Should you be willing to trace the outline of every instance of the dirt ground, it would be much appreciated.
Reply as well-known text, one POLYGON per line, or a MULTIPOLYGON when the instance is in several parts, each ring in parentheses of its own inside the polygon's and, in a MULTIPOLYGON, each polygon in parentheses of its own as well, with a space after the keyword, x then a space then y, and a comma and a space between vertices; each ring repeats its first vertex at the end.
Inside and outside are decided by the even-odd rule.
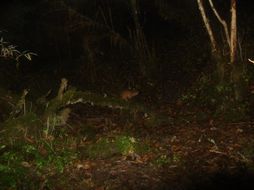
MULTIPOLYGON (((120 133, 127 128, 129 132, 140 142, 149 145, 151 151, 140 154, 120 155, 116 154, 105 158, 81 159, 74 162, 68 166, 62 177, 55 176, 54 183, 59 185, 55 189, 75 189, 79 190, 88 189, 102 190, 111 189, 130 189, 134 190, 145 189, 150 189, 154 190, 165 189, 179 190, 192 189, 250 189, 254 187, 254 170, 253 166, 254 160, 254 154, 253 150, 254 142, 254 122, 225 123, 212 120, 200 122, 183 122, 176 124, 169 124, 153 127, 146 127, 136 124, 115 124, 111 123, 111 127, 107 128, 105 122, 104 123, 99 120, 92 120, 102 125, 97 132, 99 136, 113 136, 120 133)), ((86 146, 89 142, 85 143, 78 146, 86 146)))

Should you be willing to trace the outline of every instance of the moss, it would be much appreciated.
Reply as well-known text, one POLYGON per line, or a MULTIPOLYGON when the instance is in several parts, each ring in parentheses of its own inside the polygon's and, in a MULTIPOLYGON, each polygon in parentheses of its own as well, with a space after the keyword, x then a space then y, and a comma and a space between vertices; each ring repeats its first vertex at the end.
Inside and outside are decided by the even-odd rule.
POLYGON ((120 155, 125 156, 133 154, 141 154, 147 152, 149 149, 150 151, 149 147, 138 142, 135 138, 130 136, 121 135, 119 136, 115 136, 114 139, 106 138, 102 138, 97 142, 94 144, 90 145, 82 150, 81 149, 81 154, 83 154, 83 156, 88 157, 94 159, 98 159, 107 158, 111 157, 115 155, 120 155))
POLYGON ((113 142, 109 141, 109 139, 105 138, 103 138, 94 144, 90 145, 83 150, 81 150, 81 154, 82 154, 86 157, 88 157, 92 159, 98 159, 107 158, 112 156, 118 153, 118 152, 113 142))

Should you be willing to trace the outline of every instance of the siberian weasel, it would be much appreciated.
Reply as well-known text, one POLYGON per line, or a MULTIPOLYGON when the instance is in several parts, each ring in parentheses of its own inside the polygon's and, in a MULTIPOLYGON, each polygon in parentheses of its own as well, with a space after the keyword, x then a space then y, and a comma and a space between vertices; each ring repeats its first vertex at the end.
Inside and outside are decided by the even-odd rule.
POLYGON ((126 101, 130 100, 131 99, 139 94, 139 91, 135 90, 130 90, 126 89, 128 90, 123 90, 120 95, 121 99, 125 100, 126 101))

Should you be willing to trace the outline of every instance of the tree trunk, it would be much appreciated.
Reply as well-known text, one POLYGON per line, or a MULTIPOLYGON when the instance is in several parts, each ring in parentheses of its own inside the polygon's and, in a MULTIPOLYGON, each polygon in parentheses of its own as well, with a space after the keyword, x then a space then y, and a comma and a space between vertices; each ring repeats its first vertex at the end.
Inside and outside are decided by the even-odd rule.
POLYGON ((242 76, 244 71, 241 65, 237 63, 237 15, 236 4, 237 0, 231 0, 231 26, 230 45, 230 62, 232 70, 231 73, 231 81, 232 81, 234 85, 235 99, 238 100, 242 100, 243 96, 243 85, 244 87, 243 81, 244 83, 242 76))
POLYGON ((211 44, 212 52, 213 53, 217 52, 217 47, 213 32, 208 18, 205 11, 203 3, 203 0, 197 0, 198 6, 199 9, 203 20, 205 26, 209 36, 211 44))
POLYGON ((231 29, 230 46, 230 62, 231 64, 235 64, 236 63, 237 47, 237 23, 236 6, 236 0, 231 0, 231 29))

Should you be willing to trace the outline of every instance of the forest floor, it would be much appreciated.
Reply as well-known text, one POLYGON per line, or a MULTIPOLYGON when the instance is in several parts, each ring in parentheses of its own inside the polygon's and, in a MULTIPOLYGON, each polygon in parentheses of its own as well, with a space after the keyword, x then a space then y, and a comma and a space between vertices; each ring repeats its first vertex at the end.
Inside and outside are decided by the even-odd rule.
MULTIPOLYGON (((84 112, 79 110, 79 114, 73 114, 72 117, 73 122, 80 125, 94 126, 96 129, 96 133, 93 139, 82 139, 76 147, 81 156, 70 164, 68 166, 61 175, 57 174, 53 176, 55 189, 94 189, 98 190, 115 189, 173 189, 171 190, 186 189, 248 189, 250 184, 254 187, 253 181, 254 177, 254 123, 250 122, 228 123, 211 120, 199 122, 183 120, 179 121, 184 116, 175 115, 172 123, 167 123, 157 126, 148 127, 139 122, 123 122, 116 117, 112 119, 112 113, 104 113, 92 117, 84 117, 84 112), (120 147, 120 151, 106 145, 106 142, 116 142, 113 146, 120 147), (92 146, 89 153, 84 150, 92 146), (96 148, 95 143, 98 147, 103 140, 102 147, 96 148), (142 148, 137 148, 136 144, 140 144, 142 148)), ((77 127, 75 130, 81 131, 77 127)))
MULTIPOLYGON (((180 108, 173 105, 164 106, 153 111, 158 118, 162 115, 161 122, 156 121, 154 117, 149 123, 145 113, 128 113, 120 110, 85 104, 75 104, 70 106, 71 112, 67 122, 63 125, 53 125, 42 117, 37 118, 34 113, 27 113, 9 121, 4 121, 1 127, 0 167, 0 184, 3 189, 76 190, 92 189, 97 190, 125 189, 130 190, 149 189, 153 190, 166 189, 172 190, 217 189, 250 189, 249 184, 254 188, 254 122, 225 122, 207 117, 201 120, 197 117, 198 111, 188 113, 180 108), (38 122, 42 128, 38 127, 38 122)), ((6 96, 5 103, 8 97, 6 96)))

